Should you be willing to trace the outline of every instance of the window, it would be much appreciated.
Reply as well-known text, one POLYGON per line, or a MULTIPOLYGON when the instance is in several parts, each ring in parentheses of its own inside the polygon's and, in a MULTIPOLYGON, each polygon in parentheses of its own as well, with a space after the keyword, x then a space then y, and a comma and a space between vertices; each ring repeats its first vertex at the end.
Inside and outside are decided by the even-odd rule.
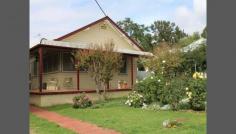
POLYGON ((38 69, 38 63, 35 59, 32 64, 32 71, 33 75, 37 75, 38 69))
POLYGON ((76 70, 75 67, 75 59, 73 55, 69 52, 65 52, 64 54, 63 52, 63 71, 75 71, 76 70))
POLYGON ((43 69, 44 73, 53 72, 58 71, 59 69, 59 53, 57 52, 53 52, 55 53, 49 53, 49 54, 44 56, 43 59, 43 69))
POLYGON ((127 58, 128 57, 124 56, 123 55, 122 60, 123 65, 120 69, 120 73, 122 73, 126 74, 127 72, 127 58))

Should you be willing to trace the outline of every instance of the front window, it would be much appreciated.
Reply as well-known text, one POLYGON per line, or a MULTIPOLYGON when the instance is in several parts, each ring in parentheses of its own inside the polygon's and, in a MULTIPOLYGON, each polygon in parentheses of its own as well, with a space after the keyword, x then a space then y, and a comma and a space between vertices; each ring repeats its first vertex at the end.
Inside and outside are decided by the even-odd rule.
POLYGON ((76 70, 75 67, 75 59, 73 55, 69 52, 65 52, 64 54, 63 52, 63 71, 75 71, 76 70))
POLYGON ((122 59, 123 66, 120 68, 120 73, 125 74, 127 73, 127 56, 123 56, 122 59))
POLYGON ((60 66, 59 61, 59 54, 58 52, 54 52, 53 54, 53 52, 49 54, 44 56, 43 59, 43 70, 45 73, 58 71, 59 69, 59 64, 60 66))

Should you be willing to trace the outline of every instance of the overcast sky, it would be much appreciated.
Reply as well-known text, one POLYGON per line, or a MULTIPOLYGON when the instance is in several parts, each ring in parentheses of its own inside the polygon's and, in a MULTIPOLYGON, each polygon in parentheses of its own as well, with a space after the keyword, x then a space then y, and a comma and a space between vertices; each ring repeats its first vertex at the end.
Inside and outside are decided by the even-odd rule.
MULTIPOLYGON (((150 25, 153 21, 158 20, 168 20, 174 22, 182 28, 186 32, 190 34, 196 31, 201 32, 206 25, 206 0, 98 0, 98 1, 105 11, 109 17, 115 21, 123 20, 125 17, 129 17, 136 22, 140 24, 150 25)), ((75 30, 87 24, 97 20, 104 16, 97 6, 94 0, 30 0, 30 46, 32 46, 39 42, 40 38, 54 39, 67 33, 75 30)))

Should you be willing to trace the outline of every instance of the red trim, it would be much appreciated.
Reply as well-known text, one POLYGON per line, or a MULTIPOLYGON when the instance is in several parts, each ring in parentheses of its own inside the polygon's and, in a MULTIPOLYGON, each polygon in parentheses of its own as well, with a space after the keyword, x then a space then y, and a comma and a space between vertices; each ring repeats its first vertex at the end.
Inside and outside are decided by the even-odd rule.
POLYGON ((31 48, 30 51, 31 52, 36 49, 40 47, 50 48, 59 49, 63 49, 70 50, 79 49, 77 48, 70 47, 60 46, 55 46, 43 44, 37 44, 37 45, 31 48))
POLYGON ((79 74, 80 72, 79 67, 78 63, 79 65, 78 61, 76 61, 77 63, 77 90, 80 90, 80 79, 79 74))
POLYGON ((41 93, 42 91, 42 87, 43 89, 42 83, 43 77, 42 73, 43 75, 43 50, 41 46, 38 50, 39 52, 39 89, 41 93))
POLYGON ((131 87, 133 87, 133 67, 134 69, 133 64, 133 57, 130 57, 131 63, 131 87))
MULTIPOLYGON (((67 91, 55 92, 30 92, 30 95, 49 95, 64 94, 76 94, 85 92, 86 93, 96 93, 96 90, 81 90, 79 91, 75 89, 76 90, 71 91, 67 91)), ((106 92, 115 92, 126 91, 130 91, 133 89, 111 89, 106 92)))
POLYGON ((111 19, 107 16, 105 17, 104 17, 100 19, 85 26, 74 31, 67 34, 56 39, 53 40, 58 41, 60 41, 73 35, 83 30, 96 24, 105 20, 108 20, 110 22, 119 30, 130 40, 131 40, 131 42, 135 44, 141 51, 144 51, 144 49, 133 39, 124 31, 111 19))

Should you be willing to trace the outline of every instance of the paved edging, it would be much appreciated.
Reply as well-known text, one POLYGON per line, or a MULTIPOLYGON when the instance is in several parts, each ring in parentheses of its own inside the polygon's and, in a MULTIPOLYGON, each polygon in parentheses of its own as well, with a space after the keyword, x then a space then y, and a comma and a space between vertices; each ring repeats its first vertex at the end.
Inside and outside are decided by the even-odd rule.
POLYGON ((78 120, 68 117, 61 115, 57 113, 45 110, 44 109, 33 106, 30 106, 30 112, 39 117, 55 123, 62 127, 73 130, 74 131, 80 134, 122 134, 113 130, 99 127, 93 124, 88 123, 83 121, 78 120))

